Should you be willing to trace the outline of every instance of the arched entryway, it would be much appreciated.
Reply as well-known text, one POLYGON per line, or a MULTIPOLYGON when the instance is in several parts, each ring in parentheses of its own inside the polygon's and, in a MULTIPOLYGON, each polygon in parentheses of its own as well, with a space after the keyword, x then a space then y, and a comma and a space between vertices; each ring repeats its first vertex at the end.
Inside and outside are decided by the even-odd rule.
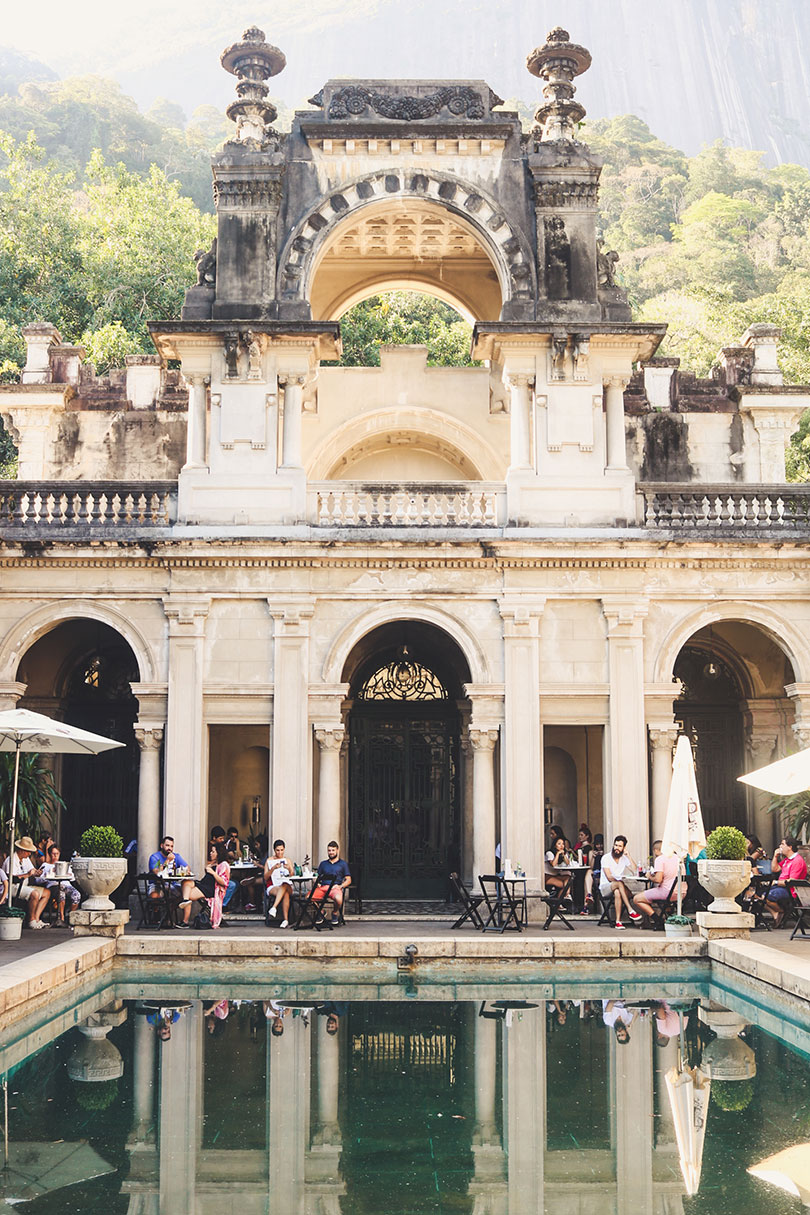
POLYGON ((133 730, 139 707, 130 685, 141 678, 135 654, 125 639, 110 626, 96 620, 72 619, 60 623, 35 642, 21 659, 16 678, 27 686, 19 707, 28 708, 125 743, 124 747, 92 757, 66 755, 53 757, 56 784, 66 805, 59 824, 54 824, 64 853, 75 849, 82 831, 90 825, 113 825, 127 842, 137 836, 138 794, 140 754, 133 730))
POLYGON ((348 845, 353 872, 362 886, 364 897, 407 899, 445 898, 449 872, 460 867, 462 844, 462 776, 460 768, 460 741, 462 725, 462 684, 470 680, 466 662, 454 642, 442 631, 426 624, 400 621, 380 627, 355 647, 346 669, 346 681, 350 683, 348 845))

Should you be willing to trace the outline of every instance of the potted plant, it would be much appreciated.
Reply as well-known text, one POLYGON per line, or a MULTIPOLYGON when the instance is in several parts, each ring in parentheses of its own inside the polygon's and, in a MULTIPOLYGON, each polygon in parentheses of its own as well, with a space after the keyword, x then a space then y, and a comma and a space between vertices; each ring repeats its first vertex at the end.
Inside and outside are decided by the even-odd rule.
POLYGON ((6 903, 0 906, 0 940, 20 940, 25 912, 21 909, 11 906, 6 903))
POLYGON ((91 826, 80 836, 79 855, 74 857, 71 862, 76 879, 87 896, 83 904, 83 911, 114 911, 114 904, 107 896, 120 885, 127 873, 127 862, 123 855, 123 839, 112 826, 91 826))
POLYGON ((665 936, 680 938, 692 936, 693 920, 689 916, 674 914, 666 918, 664 924, 665 936))
POLYGON ((740 908, 734 899, 748 886, 751 876, 751 867, 747 857, 747 841, 742 831, 730 826, 721 826, 714 829, 708 836, 706 848, 706 859, 698 861, 698 874, 701 885, 715 898, 707 910, 713 913, 740 913, 740 908))

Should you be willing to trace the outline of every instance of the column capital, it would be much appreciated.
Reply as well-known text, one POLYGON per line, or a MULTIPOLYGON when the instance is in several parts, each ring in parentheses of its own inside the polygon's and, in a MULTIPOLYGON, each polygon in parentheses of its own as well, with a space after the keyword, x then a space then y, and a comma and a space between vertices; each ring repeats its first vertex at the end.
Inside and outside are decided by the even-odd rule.
POLYGON ((745 740, 745 748, 753 763, 758 766, 765 766, 770 760, 778 741, 778 732, 771 730, 751 730, 745 740))
POLYGON ((798 743, 802 749, 810 748, 810 724, 806 722, 796 722, 792 727, 792 731, 798 743))
POLYGON ((631 376, 626 373, 611 373, 604 376, 603 383, 606 388, 620 389, 624 391, 630 382, 631 376))
POLYGON ((135 737, 141 751, 159 750, 162 744, 164 733, 164 729, 163 725, 145 725, 135 725, 134 730, 135 737))
POLYGON ((515 598, 500 598, 497 603, 503 623, 503 633, 504 637, 514 638, 531 636, 536 638, 539 634, 539 622, 545 609, 546 599, 542 596, 532 596, 531 600, 525 601, 515 598))
POLYGON ((648 601, 644 599, 603 598, 601 602, 603 614, 607 624, 609 639, 615 636, 636 637, 643 637, 642 623, 648 612, 648 601))
POLYGON ((495 728, 486 729, 470 728, 468 732, 468 739, 474 751, 492 752, 499 738, 499 730, 495 728))
POLYGON ((21 697, 25 694, 27 684, 14 680, 0 681, 0 708, 5 709, 13 709, 17 707, 17 703, 21 697))
POLYGON ((280 371, 277 376, 278 384, 283 387, 294 387, 298 386, 303 387, 306 382, 308 377, 306 373, 294 373, 280 371))
POLYGON ((210 609, 210 599, 188 598, 177 596, 166 596, 163 600, 164 612, 169 622, 169 630, 170 636, 184 636, 201 635, 204 629, 204 623, 210 609))
POLYGON ((315 737, 321 751, 340 751, 344 741, 346 733, 343 726, 335 726, 328 729, 315 728, 315 737))
POLYGON ((535 374, 533 373, 518 371, 506 371, 503 378, 505 383, 509 388, 520 389, 527 389, 534 386, 535 382, 535 374))
POLYGON ((648 725, 648 732, 651 744, 654 750, 672 751, 676 744, 680 731, 678 727, 674 724, 670 726, 652 725, 648 725))
POLYGON ((299 636, 304 637, 309 635, 309 622, 314 613, 314 604, 310 602, 279 602, 271 597, 267 599, 269 613, 274 622, 275 637, 292 636, 299 636))

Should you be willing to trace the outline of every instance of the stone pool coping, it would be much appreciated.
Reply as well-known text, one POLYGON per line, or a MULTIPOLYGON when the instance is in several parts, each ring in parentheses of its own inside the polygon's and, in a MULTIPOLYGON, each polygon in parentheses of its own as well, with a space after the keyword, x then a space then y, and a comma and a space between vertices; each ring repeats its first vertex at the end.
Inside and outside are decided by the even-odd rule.
POLYGON ((596 962, 606 960, 654 964, 664 958, 710 962, 810 1003, 810 952, 804 957, 786 942, 721 940, 708 943, 696 937, 676 941, 640 932, 617 936, 586 929, 564 935, 530 930, 516 937, 453 933, 440 926, 414 931, 414 924, 403 923, 375 932, 355 924, 337 933, 272 934, 265 931, 202 933, 131 933, 114 940, 99 938, 70 938, 26 957, 12 956, 5 965, 0 955, 0 1023, 4 1028, 44 1007, 103 979, 123 978, 142 963, 177 958, 194 966, 204 958, 215 974, 228 961, 240 967, 273 959, 333 963, 375 959, 386 967, 404 955, 404 944, 417 945, 417 965, 435 961, 448 967, 449 976, 458 981, 461 972, 474 972, 480 964, 556 961, 596 962))

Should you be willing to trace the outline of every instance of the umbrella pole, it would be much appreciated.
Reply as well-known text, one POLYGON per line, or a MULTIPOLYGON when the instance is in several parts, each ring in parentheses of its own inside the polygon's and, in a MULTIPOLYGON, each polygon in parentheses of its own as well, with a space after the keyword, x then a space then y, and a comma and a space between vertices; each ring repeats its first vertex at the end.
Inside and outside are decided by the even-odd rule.
POLYGON ((8 904, 11 908, 13 885, 13 865, 17 801, 20 757, 22 738, 18 738, 16 744, 14 781, 13 790, 12 809, 10 823, 9 874, 9 895, 8 904))
POLYGON ((8 1131, 8 1080, 4 1077, 3 1084, 4 1106, 4 1127, 3 1131, 4 1139, 4 1170, 8 1170, 9 1158, 8 1131))
POLYGON ((679 856, 678 861, 678 875, 677 898, 677 914, 679 918, 682 913, 682 882, 681 859, 679 856))

